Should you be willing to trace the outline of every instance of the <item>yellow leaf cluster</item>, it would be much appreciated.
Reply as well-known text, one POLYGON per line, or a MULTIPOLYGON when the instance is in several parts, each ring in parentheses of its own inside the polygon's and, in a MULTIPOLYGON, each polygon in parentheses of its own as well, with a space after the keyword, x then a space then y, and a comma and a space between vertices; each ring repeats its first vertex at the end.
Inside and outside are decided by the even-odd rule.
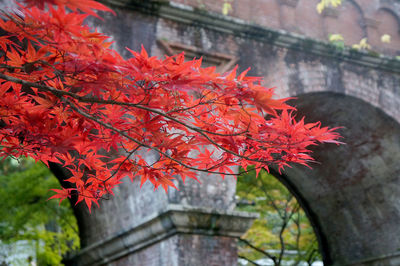
POLYGON ((227 1, 225 1, 222 8, 222 14, 224 15, 228 15, 230 11, 234 10, 232 8, 232 7, 231 3, 227 1))
POLYGON ((386 43, 390 43, 391 41, 391 36, 387 34, 385 34, 381 36, 381 42, 386 43))
POLYGON ((367 42, 367 38, 363 38, 363 40, 362 38, 359 44, 356 44, 352 45, 353 50, 354 49, 361 50, 367 50, 371 49, 371 47, 367 42))
POLYGON ((339 6, 342 2, 342 0, 321 0, 317 5, 317 7, 316 8, 318 13, 321 14, 324 9, 329 6, 335 7, 339 6))
POLYGON ((338 34, 333 34, 329 36, 329 41, 331 42, 344 41, 344 39, 342 35, 338 34))

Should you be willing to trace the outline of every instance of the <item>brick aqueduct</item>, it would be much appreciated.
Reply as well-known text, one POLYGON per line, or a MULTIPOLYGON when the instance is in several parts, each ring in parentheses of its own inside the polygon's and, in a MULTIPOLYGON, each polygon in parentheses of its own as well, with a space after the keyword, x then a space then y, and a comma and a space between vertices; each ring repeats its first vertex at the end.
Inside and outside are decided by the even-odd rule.
MULTIPOLYGON (((242 70, 251 65, 251 75, 265 77, 265 85, 277 87, 278 96, 297 96, 295 103, 301 114, 312 120, 321 120, 325 126, 343 126, 342 133, 347 144, 342 146, 328 145, 314 151, 320 165, 315 165, 313 171, 303 167, 288 168, 283 175, 276 175, 296 196, 308 214, 317 234, 325 265, 400 265, 400 61, 393 58, 400 53, 400 2, 396 0, 347 0, 338 9, 326 8, 321 15, 314 10, 318 0, 231 0, 230 16, 221 15, 223 0, 130 1, 122 0, 106 0, 117 11, 117 18, 108 14, 99 27, 116 41, 116 48, 124 54, 124 46, 139 50, 141 43, 153 55, 161 56, 185 50, 188 57, 204 57, 206 64, 215 64, 221 72, 238 63, 242 70), (367 37, 373 51, 341 50, 327 43, 329 33, 340 33, 348 44, 357 43, 367 37), (391 43, 381 43, 380 38, 384 33, 391 36, 391 43)), ((244 233, 255 216, 234 211, 235 184, 234 179, 202 176, 202 184, 191 182, 179 185, 180 191, 171 190, 167 196, 163 191, 154 192, 150 184, 139 191, 139 184, 128 182, 119 188, 114 199, 100 203, 102 207, 89 215, 85 209, 75 209, 80 229, 82 249, 74 258, 73 265, 146 265, 150 266, 189 265, 237 265, 236 237, 244 233)), ((57 175, 62 178, 62 168, 57 175)))

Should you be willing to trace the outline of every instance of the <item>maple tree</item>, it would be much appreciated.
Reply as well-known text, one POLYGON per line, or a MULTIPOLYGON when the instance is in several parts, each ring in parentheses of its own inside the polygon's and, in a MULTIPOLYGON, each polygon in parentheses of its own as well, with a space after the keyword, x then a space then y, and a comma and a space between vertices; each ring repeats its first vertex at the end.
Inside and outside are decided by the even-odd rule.
POLYGON ((318 242, 310 222, 300 204, 285 186, 271 174, 262 169, 256 179, 254 171, 244 173, 237 179, 237 189, 236 194, 239 198, 237 206, 239 210, 249 212, 255 212, 260 215, 245 234, 239 238, 238 253, 239 257, 245 261, 255 265, 272 265, 276 266, 285 265, 313 265, 317 261, 322 259, 318 249, 318 242))
POLYGON ((231 167, 253 165, 258 170, 275 164, 280 169, 292 162, 306 165, 313 160, 309 146, 324 142, 338 143, 339 134, 332 129, 321 127, 320 122, 309 124, 294 119, 294 108, 285 103, 287 99, 274 99, 273 88, 262 87, 262 78, 246 76, 247 71, 237 75, 236 68, 225 74, 216 73, 214 67, 202 68, 200 58, 185 63, 183 53, 163 59, 149 56, 143 48, 140 53, 130 50, 132 57, 124 60, 111 46, 107 36, 89 27, 83 21, 89 16, 98 17, 96 11, 114 12, 107 7, 92 0, 26 0, 24 4, 17 3, 18 11, 1 13, 0 26, 5 32, 0 38, 0 157, 31 157, 46 164, 56 163, 71 171, 71 177, 64 181, 71 182, 71 188, 53 189, 56 194, 50 198, 64 199, 77 194, 77 202, 84 201, 90 209, 91 205, 107 194, 127 176, 132 180, 136 177, 141 178, 141 184, 149 180, 157 189, 160 185, 166 190, 170 187, 175 187, 173 180, 177 178, 196 178, 196 172, 201 171, 223 175, 235 175, 231 167), (156 153, 156 159, 148 160, 148 152, 156 153))

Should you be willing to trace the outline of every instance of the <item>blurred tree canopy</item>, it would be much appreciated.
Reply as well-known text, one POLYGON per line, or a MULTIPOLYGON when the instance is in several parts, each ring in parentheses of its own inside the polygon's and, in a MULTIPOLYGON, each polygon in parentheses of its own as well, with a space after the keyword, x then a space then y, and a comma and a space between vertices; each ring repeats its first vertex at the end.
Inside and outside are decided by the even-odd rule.
POLYGON ((237 186, 237 195, 239 198, 238 209, 244 211, 260 213, 260 218, 256 220, 253 225, 243 237, 239 241, 239 257, 254 265, 310 265, 314 262, 322 259, 318 250, 318 243, 316 237, 308 219, 294 196, 289 192, 287 188, 274 177, 264 170, 261 170, 257 178, 255 171, 251 171, 238 177, 237 186), (260 263, 260 260, 271 264, 260 263))
POLYGON ((60 187, 58 181, 44 164, 40 163, 35 163, 32 159, 22 158, 18 160, 7 158, 0 163, 0 246, 2 246, 3 254, 0 253, 0 265, 27 265, 28 261, 19 259, 10 259, 10 251, 7 252, 7 247, 15 246, 19 242, 28 242, 30 247, 35 255, 29 259, 35 261, 37 265, 61 265, 62 257, 68 252, 79 248, 79 240, 77 223, 69 202, 64 200, 59 206, 59 202, 54 200, 47 201, 51 194, 50 188, 60 187))

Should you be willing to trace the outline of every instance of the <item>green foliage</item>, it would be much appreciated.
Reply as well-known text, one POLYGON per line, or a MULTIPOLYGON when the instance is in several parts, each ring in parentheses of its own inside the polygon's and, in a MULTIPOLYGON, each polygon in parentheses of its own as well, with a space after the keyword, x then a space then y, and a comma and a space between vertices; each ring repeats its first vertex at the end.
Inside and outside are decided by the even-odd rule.
POLYGON ((260 218, 255 221, 253 225, 244 236, 239 247, 239 256, 249 261, 254 261, 263 258, 269 257, 273 260, 275 265, 295 265, 306 262, 310 265, 316 260, 320 260, 317 240, 309 221, 295 198, 287 189, 287 188, 274 177, 262 169, 257 178, 254 170, 240 176, 237 183, 237 194, 240 199, 238 206, 241 211, 256 212, 260 214, 260 218))
POLYGON ((229 13, 230 12, 234 9, 232 9, 231 1, 233 0, 224 0, 223 6, 222 9, 222 14, 224 15, 228 15, 229 13))
POLYGON ((338 34, 331 34, 329 37, 329 42, 338 50, 343 51, 345 47, 344 39, 342 35, 338 34))
MULTIPOLYGON (((58 201, 50 200, 46 200, 53 194, 48 189, 60 186, 57 180, 51 173, 47 167, 40 163, 36 163, 32 160, 23 158, 18 161, 8 158, 0 164, 0 212, 0 237, 2 244, 14 244, 18 241, 23 240, 28 240, 35 252, 38 265, 60 265, 62 256, 69 251, 79 248, 79 239, 76 221, 68 201, 64 201, 60 206, 58 201)), ((12 265, 22 265, 17 261, 13 261, 12 265)))

